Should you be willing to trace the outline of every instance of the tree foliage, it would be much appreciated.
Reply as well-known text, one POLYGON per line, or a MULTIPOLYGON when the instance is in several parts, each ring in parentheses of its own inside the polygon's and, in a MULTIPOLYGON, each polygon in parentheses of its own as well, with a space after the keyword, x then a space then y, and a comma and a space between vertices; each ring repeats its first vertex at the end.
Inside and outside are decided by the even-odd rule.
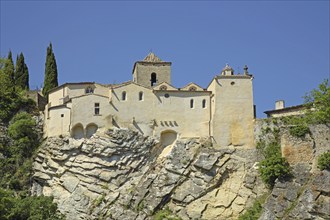
POLYGON ((58 77, 56 61, 53 51, 51 42, 48 48, 47 47, 47 52, 45 68, 45 73, 43 91, 42 90, 44 97, 48 97, 49 91, 54 88, 58 86, 58 77))
POLYGON ((259 170, 261 177, 261 178, 268 186, 272 188, 274 186, 276 178, 284 178, 290 176, 291 170, 291 169, 288 163, 285 158, 282 157, 279 144, 275 142, 271 143, 263 149, 263 154, 265 158, 265 159, 260 162, 259 165, 259 170))
POLYGON ((14 140, 13 146, 11 148, 10 152, 12 155, 16 155, 21 157, 26 158, 30 157, 35 148, 39 145, 38 140, 38 135, 36 130, 35 129, 36 124, 35 120, 31 117, 31 115, 25 112, 21 112, 17 114, 16 114, 11 121, 8 131, 9 136, 14 140))
POLYGON ((35 111, 36 111, 36 103, 31 99, 26 98, 23 94, 22 92, 2 92, 4 93, 0 93, 0 123, 1 121, 5 123, 6 123, 19 111, 25 111, 31 113, 35 111))
POLYGON ((308 120, 309 123, 316 124, 323 124, 330 123, 330 92, 329 81, 330 80, 326 79, 319 85, 318 89, 314 89, 310 92, 304 97, 305 101, 305 105, 307 106, 307 111, 306 116, 308 120))
POLYGON ((328 80, 326 78, 318 87, 318 89, 314 89, 310 92, 304 97, 305 101, 305 108, 306 106, 305 114, 301 116, 292 116, 286 117, 282 120, 285 124, 290 125, 289 129, 290 135, 301 138, 305 137, 306 134, 310 133, 309 125, 316 124, 326 124, 330 123, 330 89, 328 80))
POLYGON ((17 58, 15 71, 14 78, 15 83, 16 87, 17 87, 24 90, 29 89, 29 74, 28 69, 26 63, 25 65, 24 57, 23 53, 20 53, 20 54, 17 58))
POLYGON ((3 92, 10 92, 15 89, 14 77, 15 73, 14 64, 12 58, 12 54, 10 50, 7 59, 2 61, 3 63, 3 73, 1 76, 1 77, 3 81, 1 81, 2 91, 3 92))
POLYGON ((0 219, 7 220, 57 220, 64 219, 64 216, 60 214, 57 210, 57 205, 51 201, 54 199, 50 197, 41 196, 37 197, 31 196, 33 197, 26 197, 16 196, 14 192, 10 190, 5 190, 0 187, 0 219))

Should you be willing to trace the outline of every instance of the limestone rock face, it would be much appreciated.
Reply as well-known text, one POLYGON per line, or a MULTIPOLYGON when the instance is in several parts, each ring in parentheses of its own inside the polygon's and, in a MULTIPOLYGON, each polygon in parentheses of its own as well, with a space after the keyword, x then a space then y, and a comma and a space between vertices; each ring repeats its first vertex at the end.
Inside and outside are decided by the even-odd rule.
POLYGON ((273 130, 278 130, 279 137, 281 146, 282 156, 286 158, 292 168, 292 176, 284 180, 276 180, 275 185, 263 206, 262 216, 258 220, 286 219, 284 220, 297 219, 330 219, 330 172, 326 170, 320 171, 317 167, 317 162, 318 158, 321 154, 330 150, 330 125, 310 125, 310 133, 301 138, 294 137, 289 134, 289 130, 282 124, 276 124, 265 121, 258 121, 256 132, 266 137, 265 142, 274 140, 274 132, 269 132, 263 135, 261 130, 267 131, 266 126, 273 130))
POLYGON ((330 172, 326 170, 313 173, 308 172, 308 168, 304 163, 294 166, 293 177, 290 181, 277 181, 271 194, 264 205, 264 209, 260 220, 277 219, 330 219, 330 178, 330 172))
POLYGON ((152 215, 158 210, 166 206, 176 215, 184 219, 236 219, 240 213, 253 203, 254 199, 265 192, 265 188, 258 177, 257 172, 253 166, 256 161, 256 149, 241 149, 230 147, 217 149, 212 147, 209 141, 205 139, 180 139, 172 146, 165 149, 153 138, 143 136, 134 131, 122 129, 109 130, 106 134, 95 134, 92 138, 77 140, 68 137, 60 138, 48 138, 34 160, 33 194, 53 196, 60 210, 69 219, 152 219, 152 215), (163 149, 167 154, 162 153, 163 149))

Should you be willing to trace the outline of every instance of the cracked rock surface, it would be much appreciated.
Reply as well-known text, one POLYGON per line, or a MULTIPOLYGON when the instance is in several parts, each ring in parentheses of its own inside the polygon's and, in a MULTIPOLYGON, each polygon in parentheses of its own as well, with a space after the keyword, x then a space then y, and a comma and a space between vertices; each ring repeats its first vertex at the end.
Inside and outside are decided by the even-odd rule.
MULTIPOLYGON (((166 206, 176 215, 184 219, 236 219, 255 199, 266 191, 264 186, 258 177, 257 172, 253 166, 257 158, 255 149, 241 149, 232 147, 220 148, 213 148, 208 140, 202 138, 198 139, 180 139, 172 146, 162 147, 158 140, 151 137, 146 137, 127 129, 110 130, 105 134, 96 134, 90 139, 77 140, 67 137, 59 138, 48 138, 36 156, 34 163, 34 171, 32 192, 36 195, 42 195, 53 196, 61 212, 65 214, 68 219, 151 219, 154 213, 166 206)), ((288 195, 289 199, 295 195, 288 195)))

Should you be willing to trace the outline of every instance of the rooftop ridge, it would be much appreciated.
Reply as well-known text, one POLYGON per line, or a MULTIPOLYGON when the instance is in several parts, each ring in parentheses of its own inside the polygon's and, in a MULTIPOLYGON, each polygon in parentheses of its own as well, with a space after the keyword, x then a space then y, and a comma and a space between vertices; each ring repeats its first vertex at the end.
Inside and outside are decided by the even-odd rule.
POLYGON ((143 61, 146 62, 165 62, 163 61, 152 52, 150 52, 144 59, 143 61))

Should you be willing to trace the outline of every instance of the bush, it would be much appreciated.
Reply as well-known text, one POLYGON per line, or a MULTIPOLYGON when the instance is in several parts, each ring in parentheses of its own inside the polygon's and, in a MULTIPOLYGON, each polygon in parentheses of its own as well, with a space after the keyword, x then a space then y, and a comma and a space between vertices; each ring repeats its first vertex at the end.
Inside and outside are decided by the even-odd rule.
POLYGON ((245 213, 239 216, 238 220, 255 220, 259 219, 260 215, 261 215, 262 207, 261 203, 260 203, 257 199, 251 208, 250 206, 249 210, 248 208, 245 213))
POLYGON ((327 169, 325 170, 330 170, 330 152, 326 152, 326 153, 321 154, 318 159, 318 168, 321 170, 327 169))
POLYGON ((25 112, 21 112, 14 116, 10 123, 8 130, 8 134, 12 140, 10 146, 8 142, 5 146, 1 146, 0 153, 4 156, 0 161, 0 187, 22 191, 20 190, 26 191, 30 186, 30 181, 32 170, 32 161, 31 157, 35 149, 39 146, 38 135, 36 129, 35 130, 36 123, 32 116, 25 112))
POLYGON ((278 143, 272 143, 265 147, 265 148, 263 153, 265 157, 265 159, 260 162, 259 165, 259 170, 261 177, 262 180, 271 188, 273 187, 276 179, 279 178, 284 178, 290 176, 291 170, 289 165, 285 158, 284 159, 281 155, 280 146, 278 143))
POLYGON ((9 122, 12 117, 20 110, 32 113, 36 111, 36 104, 32 99, 28 99, 24 97, 23 93, 6 92, 0 94, 0 121, 5 122, 5 123, 9 122))
POLYGON ((295 126, 289 128, 289 131, 290 135, 301 138, 305 137, 306 134, 310 133, 309 127, 307 125, 303 124, 299 124, 295 126))
POLYGON ((0 187, 0 219, 9 220, 23 220, 27 219, 32 220, 57 220, 64 219, 64 216, 57 211, 57 205, 51 201, 54 200, 50 197, 41 196, 39 197, 16 197, 14 192, 9 190, 5 190, 0 187))
POLYGON ((22 157, 26 158, 31 156, 34 149, 39 145, 38 140, 38 135, 36 129, 35 131, 36 124, 35 120, 31 117, 31 115, 25 112, 21 112, 21 113, 16 114, 11 121, 8 129, 8 133, 10 137, 14 140, 14 146, 11 147, 10 151, 12 156, 21 157, 22 157))
POLYGON ((153 219, 156 220, 181 220, 181 218, 174 216, 170 209, 168 207, 164 208, 166 209, 160 210, 155 214, 153 219))

